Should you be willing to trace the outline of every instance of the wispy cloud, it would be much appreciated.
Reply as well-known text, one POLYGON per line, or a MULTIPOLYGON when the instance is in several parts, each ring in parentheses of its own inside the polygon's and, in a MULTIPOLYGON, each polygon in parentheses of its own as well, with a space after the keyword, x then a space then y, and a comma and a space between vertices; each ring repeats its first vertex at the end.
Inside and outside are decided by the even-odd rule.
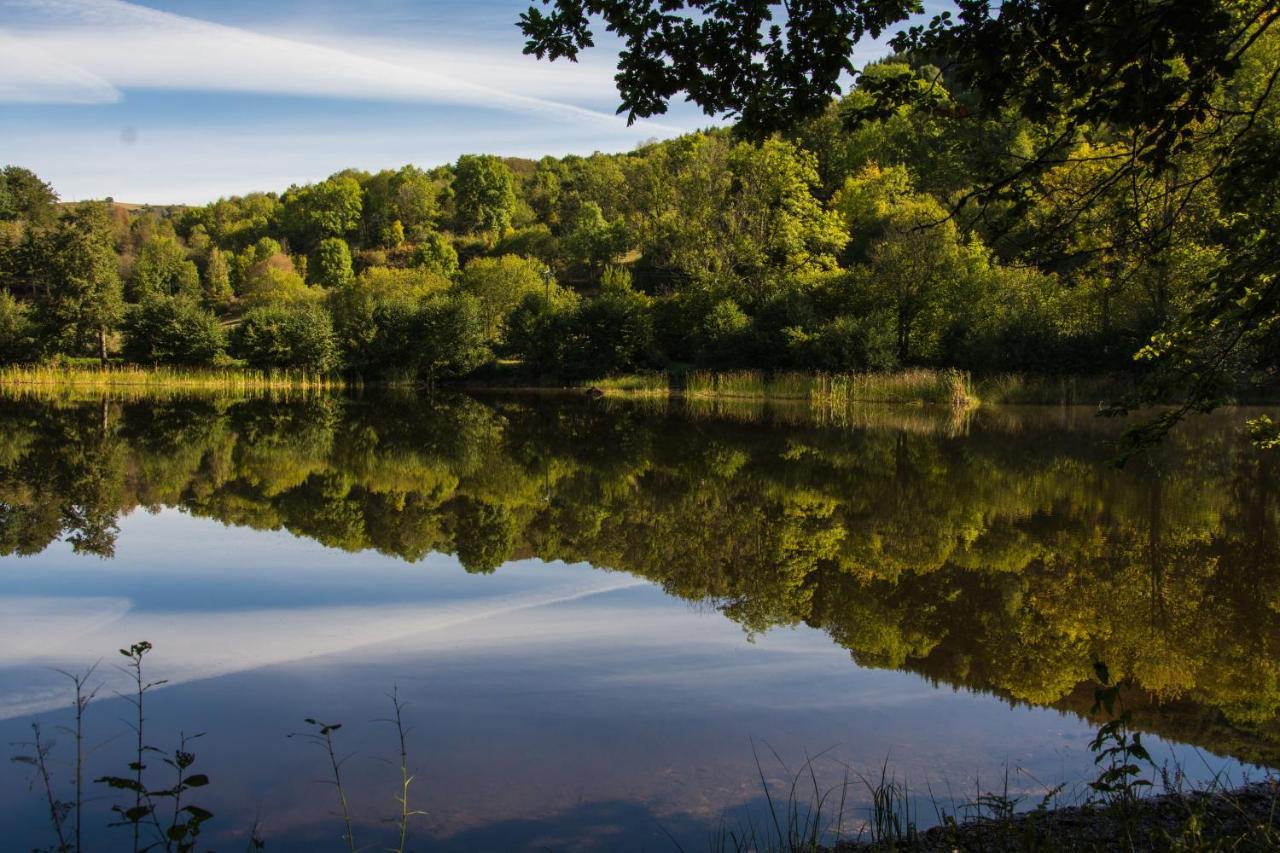
MULTIPOLYGON (((55 689, 57 669, 78 670, 135 637, 147 637, 166 653, 156 659, 152 675, 172 685, 338 654, 411 637, 417 650, 450 648, 474 632, 473 640, 526 648, 537 639, 519 630, 519 614, 645 585, 645 581, 601 575, 572 583, 550 584, 543 591, 465 601, 395 605, 336 606, 200 612, 135 611, 127 598, 0 597, 0 700, 0 720, 42 712, 62 704, 66 695, 55 689)), ((120 678, 106 668, 99 674, 113 687, 120 678)))
POLYGON ((613 93, 604 65, 575 68, 561 64, 553 70, 517 56, 494 57, 491 50, 421 49, 387 40, 335 44, 274 35, 169 13, 118 0, 0 0, 11 22, 0 35, 0 102, 110 103, 120 99, 122 91, 133 89, 231 92, 384 101, 456 104, 543 115, 580 122, 617 125, 623 120, 613 114, 545 96, 579 93, 597 101, 613 93))

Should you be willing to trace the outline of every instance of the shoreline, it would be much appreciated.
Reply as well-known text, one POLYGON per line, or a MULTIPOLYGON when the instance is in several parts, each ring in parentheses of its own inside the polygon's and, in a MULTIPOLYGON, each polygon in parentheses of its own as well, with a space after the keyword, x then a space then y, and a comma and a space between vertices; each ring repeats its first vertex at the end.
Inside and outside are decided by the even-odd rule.
POLYGON ((1280 781, 1274 778, 1258 782, 1247 782, 1232 788, 1216 788, 1206 791, 1174 792, 1138 799, 1128 806, 1080 805, 1041 808, 1015 814, 955 820, 948 816, 946 823, 903 838, 839 842, 825 853, 856 853, 860 851, 888 851, 930 853, 961 851, 1096 851, 1102 853, 1113 851, 1269 850, 1280 847, 1280 781))

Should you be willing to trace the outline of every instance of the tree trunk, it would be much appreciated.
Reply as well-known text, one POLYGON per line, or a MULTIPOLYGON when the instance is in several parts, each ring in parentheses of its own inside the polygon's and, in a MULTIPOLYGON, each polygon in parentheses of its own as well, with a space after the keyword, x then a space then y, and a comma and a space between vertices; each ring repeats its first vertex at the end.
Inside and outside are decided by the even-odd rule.
POLYGON ((108 360, 107 341, 107 330, 105 324, 99 326, 99 351, 100 363, 104 368, 107 364, 108 360))

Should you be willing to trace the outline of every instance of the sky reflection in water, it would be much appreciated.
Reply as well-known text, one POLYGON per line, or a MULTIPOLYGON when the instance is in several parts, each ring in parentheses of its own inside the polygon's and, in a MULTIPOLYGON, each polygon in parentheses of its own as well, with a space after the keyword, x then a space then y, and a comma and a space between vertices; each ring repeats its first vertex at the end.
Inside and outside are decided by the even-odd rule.
MULTIPOLYGON (((696 849, 720 819, 761 805, 753 742, 770 777, 785 778, 772 750, 794 769, 813 753, 829 782, 849 768, 870 776, 885 759, 916 788, 961 801, 1005 783, 1032 798, 1056 782, 1080 783, 1090 771, 1089 724, 1074 713, 1090 687, 1067 680, 1042 708, 1008 702, 1017 680, 993 683, 1001 666, 1033 670, 1050 685, 1061 682, 1041 640, 1033 637, 1004 664, 974 655, 993 652, 997 628, 954 623, 932 640, 904 614, 931 607, 943 620, 965 618, 957 596, 1042 629, 1036 577, 1053 571, 1045 552, 1085 559, 1081 543, 1068 543, 1072 519, 1105 517, 1112 560, 1135 507, 1160 483, 1167 506, 1165 566, 1173 593, 1188 589, 1176 549, 1220 531, 1231 501, 1189 502, 1178 483, 1243 483, 1227 419, 1188 439, 1205 457, 1180 449, 1182 468, 1106 474, 1096 426, 969 424, 963 430, 874 427, 852 431, 763 419, 697 418, 567 403, 550 408, 468 401, 443 414, 413 405, 375 419, 363 403, 292 412, 260 401, 238 407, 116 406, 107 415, 108 452, 98 411, 12 404, 0 414, 10 427, 1 465, 8 532, 39 526, 16 518, 13 508, 72 502, 74 478, 35 460, 55 429, 67 460, 82 451, 114 453, 119 481, 103 504, 124 510, 109 560, 75 554, 67 541, 0 559, 0 731, 6 743, 25 739, 30 716, 42 713, 48 730, 65 719, 66 683, 53 668, 81 669, 102 657, 103 698, 123 688, 113 649, 144 638, 155 644, 148 673, 171 682, 150 700, 151 732, 162 747, 180 730, 207 732, 195 750, 213 783, 199 801, 216 813, 210 844, 233 847, 257 817, 274 850, 342 847, 320 752, 288 736, 309 716, 338 722, 361 843, 389 837, 397 777, 386 695, 394 685, 408 704, 421 838, 434 849, 673 849, 667 831, 696 849), (323 493, 362 505, 365 534, 373 538, 372 497, 392 494, 401 519, 410 494, 435 486, 432 548, 421 560, 323 546, 301 529, 333 504, 303 506, 297 496, 336 471, 346 485, 323 493), (916 512, 923 533, 898 554, 883 550, 883 538, 902 526, 884 495, 912 493, 929 477, 954 480, 949 505, 975 502, 958 516, 977 531, 916 512), (510 558, 495 574, 468 574, 448 551, 460 546, 472 565, 485 548, 464 542, 471 504, 505 507, 513 520, 500 539, 510 558), (883 578, 859 578, 855 587, 886 613, 883 626, 833 616, 858 566, 886 566, 895 558, 904 564, 886 593, 883 578), (784 538, 729 558, 709 552, 726 513, 766 518, 760 529, 784 538), (251 498, 276 509, 295 533, 219 523, 272 520, 245 509, 251 498), (912 649, 896 668, 888 635, 884 625, 899 625, 912 649), (959 479, 978 472, 1001 488, 975 498, 959 479), (1073 494, 1053 474, 1072 465, 1090 487, 1073 494), (1016 533, 1023 541, 1024 565, 1009 569, 1011 546, 993 547, 1016 533), (1021 512, 993 494, 1012 487, 1033 497, 1021 512), (760 572, 796 572, 801 586, 775 587, 760 572), (807 507, 801 537, 786 540, 786 525, 807 507), (967 542, 940 557, 930 536, 967 542), (952 588, 950 605, 923 591, 932 583, 952 588), (629 524, 663 541, 638 543, 629 524), (607 517, 583 524, 593 503, 607 517)), ((1246 659, 1262 676, 1248 713, 1216 705, 1199 669, 1179 694, 1136 702, 1150 727, 1177 736, 1199 723, 1191 746, 1159 745, 1194 773, 1238 765, 1196 751, 1232 752, 1252 761, 1274 753, 1264 662, 1246 659)), ((0 837, 46 843, 41 807, 21 767, 0 773, 0 837)), ((119 735, 128 708, 106 697, 89 712, 94 743, 119 735)), ((122 738, 94 753, 92 774, 123 769, 122 738)), ((1174 627, 1143 628, 1152 642, 1186 640, 1174 627)), ((1255 625, 1264 645, 1274 641, 1274 623, 1255 625)))

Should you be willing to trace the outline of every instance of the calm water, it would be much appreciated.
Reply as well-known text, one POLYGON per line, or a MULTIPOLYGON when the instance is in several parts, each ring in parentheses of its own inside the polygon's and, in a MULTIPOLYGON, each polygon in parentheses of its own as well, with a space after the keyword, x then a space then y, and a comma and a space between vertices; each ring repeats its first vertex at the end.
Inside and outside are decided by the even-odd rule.
MULTIPOLYGON (((194 801, 216 813, 205 834, 210 847, 238 850, 256 819, 272 850, 343 849, 323 752, 294 737, 308 716, 344 724, 338 735, 359 844, 389 844, 399 776, 388 692, 405 700, 413 771, 417 850, 642 850, 703 849, 709 831, 763 807, 756 760, 776 785, 813 755, 823 781, 878 772, 882 764, 950 807, 1007 784, 1030 805, 1060 781, 1073 793, 1091 776, 1092 663, 1099 658, 1130 680, 1123 699, 1161 762, 1177 761, 1194 777, 1280 766, 1280 466, 1248 448, 1239 410, 1200 420, 1121 472, 1107 466, 1118 425, 1069 408, 982 412, 966 421, 916 408, 869 410, 845 424, 821 424, 796 409, 658 407, 552 400, 449 398, 0 402, 0 741, 29 741, 34 718, 57 743, 50 756, 56 784, 68 793, 68 682, 55 669, 81 671, 101 658, 88 724, 88 776, 125 773, 129 738, 118 647, 150 640, 149 677, 169 682, 148 696, 148 741, 170 750, 181 732, 196 733, 197 768, 213 779, 194 801)), ((0 836, 9 850, 51 843, 45 809, 27 766, 0 767, 0 836)), ((116 797, 91 784, 93 850, 131 844, 127 831, 102 829, 116 797)), ((854 785, 849 806, 856 824, 866 793, 854 785)))

